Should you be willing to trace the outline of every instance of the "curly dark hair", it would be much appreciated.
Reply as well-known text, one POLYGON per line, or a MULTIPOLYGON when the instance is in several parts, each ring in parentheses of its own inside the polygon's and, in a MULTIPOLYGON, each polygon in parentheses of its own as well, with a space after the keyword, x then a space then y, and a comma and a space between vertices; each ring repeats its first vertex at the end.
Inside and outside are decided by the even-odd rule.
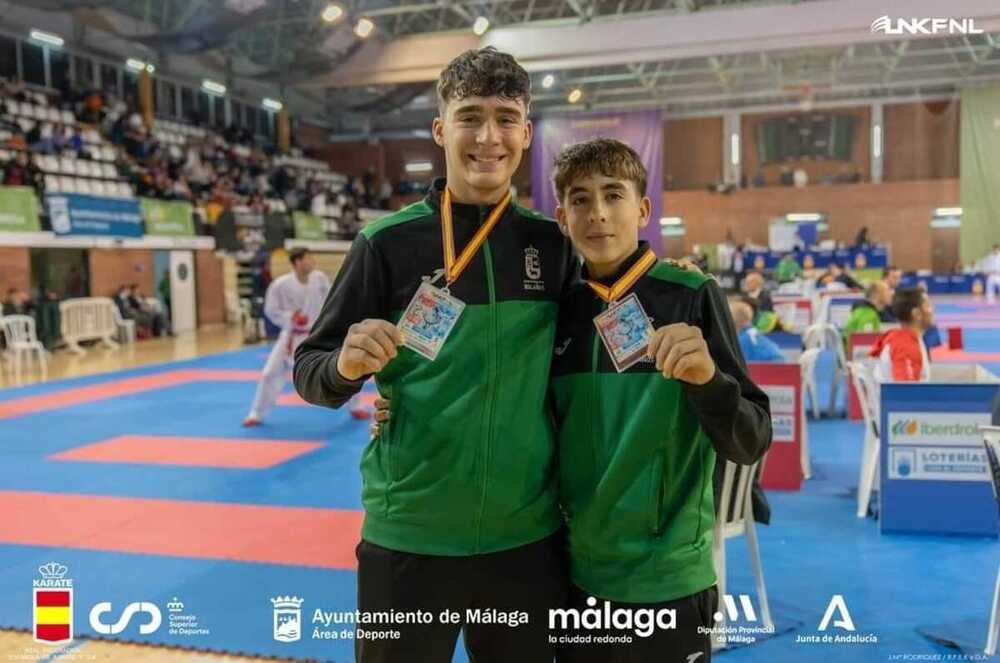
POLYGON ((637 194, 641 197, 646 195, 648 173, 639 155, 628 145, 618 140, 606 138, 597 138, 570 145, 562 150, 555 159, 552 180, 558 201, 562 203, 571 183, 582 177, 597 174, 632 182, 635 186, 637 194))
POLYGON ((531 84, 529 75, 510 54, 501 52, 492 47, 486 47, 481 49, 472 49, 454 58, 440 74, 437 85, 438 104, 442 115, 448 102, 454 99, 462 99, 473 96, 485 97, 496 96, 507 99, 524 101, 526 109, 530 102, 530 92, 531 84))

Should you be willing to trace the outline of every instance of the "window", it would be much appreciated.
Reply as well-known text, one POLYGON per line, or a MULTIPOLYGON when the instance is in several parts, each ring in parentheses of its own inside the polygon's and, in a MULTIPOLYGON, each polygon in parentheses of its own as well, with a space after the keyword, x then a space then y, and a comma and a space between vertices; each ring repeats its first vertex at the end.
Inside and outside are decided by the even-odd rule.
POLYGON ((69 54, 62 50, 54 49, 49 49, 49 62, 51 81, 51 87, 59 90, 65 94, 68 94, 70 90, 69 65, 69 54))
POLYGON ((181 117, 185 120, 190 120, 191 115, 195 110, 195 93, 191 88, 185 87, 181 87, 181 117))
POLYGON ((225 98, 217 96, 214 99, 214 125, 221 128, 225 126, 225 98))
POLYGON ((122 81, 124 98, 127 102, 131 99, 137 106, 139 102, 138 85, 138 74, 130 70, 125 72, 122 81))
POLYGON ((232 123, 239 127, 243 127, 243 105, 235 100, 231 100, 231 113, 232 123))
POLYGON ((95 83, 95 70, 93 61, 87 58, 79 56, 74 56, 74 70, 75 81, 79 86, 87 88, 92 87, 95 83))
POLYGON ((250 130, 252 134, 257 134, 257 117, 259 113, 258 109, 253 106, 249 105, 246 108, 245 127, 250 130))
POLYGON ((21 45, 23 76, 24 82, 42 86, 46 85, 44 58, 42 47, 22 40, 21 45))
POLYGON ((119 78, 119 70, 113 65, 101 63, 100 68, 101 84, 104 91, 109 91, 115 95, 120 97, 119 78))
POLYGON ((273 136, 273 113, 265 111, 260 111, 258 114, 259 125, 257 131, 260 134, 269 137, 273 136))
POLYGON ((210 119, 211 99, 207 93, 203 91, 199 91, 197 98, 198 102, 198 107, 197 109, 199 121, 204 124, 208 123, 210 119))
POLYGON ((16 79, 18 75, 17 68, 17 40, 0 35, 0 75, 9 79, 16 79))
POLYGON ((176 86, 172 83, 165 81, 159 81, 159 85, 160 89, 156 107, 158 113, 170 117, 176 117, 176 86))

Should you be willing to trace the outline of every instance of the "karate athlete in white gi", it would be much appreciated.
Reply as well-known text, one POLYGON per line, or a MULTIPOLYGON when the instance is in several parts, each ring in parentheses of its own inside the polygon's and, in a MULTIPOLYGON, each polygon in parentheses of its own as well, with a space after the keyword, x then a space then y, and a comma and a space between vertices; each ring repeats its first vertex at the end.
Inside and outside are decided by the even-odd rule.
POLYGON ((994 245, 992 252, 985 257, 981 262, 982 268, 987 277, 986 282, 986 287, 987 303, 994 304, 996 293, 1000 288, 1000 245, 994 245))
POLYGON ((293 271, 274 280, 266 291, 264 312, 270 320, 281 328, 281 332, 269 356, 261 377, 251 409, 244 421, 243 426, 258 426, 276 402, 285 384, 288 373, 292 369, 295 349, 308 334, 311 326, 321 310, 331 286, 331 281, 323 272, 316 270, 312 256, 306 249, 296 248, 289 253, 293 271))

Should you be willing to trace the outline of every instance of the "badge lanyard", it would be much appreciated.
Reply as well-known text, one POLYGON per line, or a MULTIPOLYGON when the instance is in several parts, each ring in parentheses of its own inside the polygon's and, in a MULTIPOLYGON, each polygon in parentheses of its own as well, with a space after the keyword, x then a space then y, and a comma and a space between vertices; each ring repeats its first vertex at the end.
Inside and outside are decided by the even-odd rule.
POLYGON ((588 284, 595 293, 605 301, 609 303, 614 302, 630 289, 646 271, 656 263, 657 259, 656 255, 652 249, 648 249, 646 253, 617 281, 612 286, 607 286, 592 280, 587 280, 588 284))
POLYGON ((444 273, 446 281, 443 291, 448 292, 450 286, 461 274, 467 267, 478 250, 486 240, 487 236, 503 215, 511 201, 511 194, 509 190, 503 198, 492 211, 484 223, 456 259, 454 242, 453 222, 450 191, 446 186, 442 196, 441 210, 442 224, 442 237, 444 253, 444 273))

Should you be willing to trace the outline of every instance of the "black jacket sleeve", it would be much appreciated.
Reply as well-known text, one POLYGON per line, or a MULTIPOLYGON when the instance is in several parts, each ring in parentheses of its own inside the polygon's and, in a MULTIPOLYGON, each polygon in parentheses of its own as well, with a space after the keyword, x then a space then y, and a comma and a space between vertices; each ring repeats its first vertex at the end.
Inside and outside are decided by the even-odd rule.
POLYGON ((307 338, 300 344, 295 353, 293 376, 296 390, 303 399, 314 404, 338 409, 360 390, 367 376, 355 381, 348 380, 339 374, 336 367, 339 354, 350 326, 365 319, 387 319, 389 315, 389 299, 384 265, 375 248, 365 236, 359 235, 354 242, 339 272, 323 307, 307 338))
POLYGON ((706 385, 684 384, 684 390, 703 428, 708 435, 720 457, 740 464, 749 465, 761 458, 770 445, 772 434, 769 400, 766 394, 750 380, 725 297, 714 280, 710 280, 701 287, 693 317, 697 319, 716 365, 716 374, 706 385))

